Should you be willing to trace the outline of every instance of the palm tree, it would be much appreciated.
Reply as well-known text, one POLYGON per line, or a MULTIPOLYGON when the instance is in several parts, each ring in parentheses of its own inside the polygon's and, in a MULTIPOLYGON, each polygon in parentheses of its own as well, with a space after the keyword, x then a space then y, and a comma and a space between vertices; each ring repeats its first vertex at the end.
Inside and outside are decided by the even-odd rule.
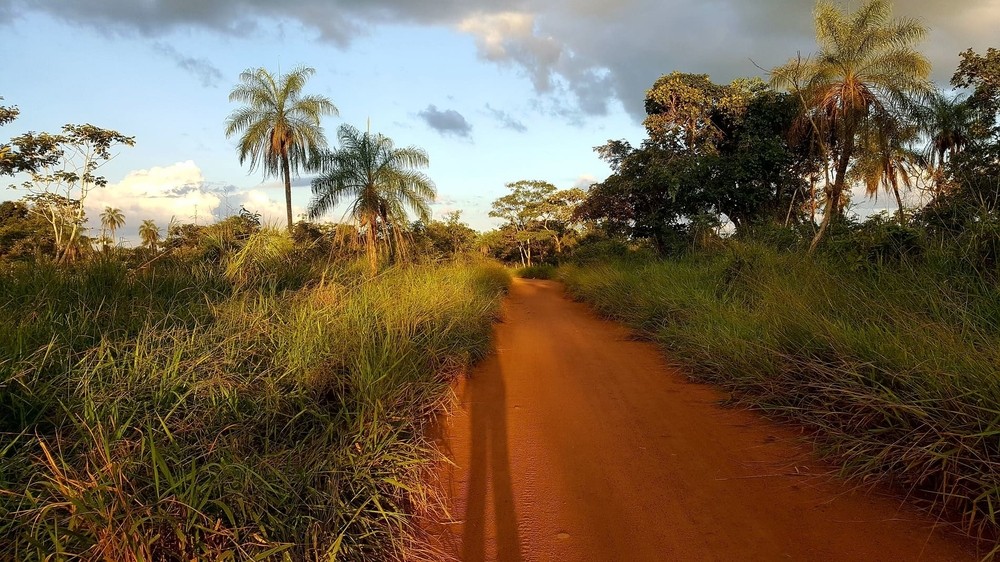
MULTIPOLYGON (((100 216, 102 231, 102 239, 107 231, 110 231, 110 238, 111 244, 115 244, 115 235, 117 230, 125 225, 125 220, 124 215, 120 209, 107 206, 100 216)), ((105 242, 105 248, 109 245, 105 242)))
POLYGON ((926 57, 913 46, 926 35, 926 28, 914 19, 891 19, 890 0, 869 0, 853 13, 843 12, 833 3, 822 1, 817 5, 815 16, 816 34, 820 49, 814 59, 794 60, 772 71, 772 85, 788 89, 803 102, 803 116, 820 142, 824 157, 831 161, 834 174, 833 184, 827 186, 824 217, 809 250, 815 249, 831 223, 841 215, 848 171, 858 152, 860 137, 869 136, 899 120, 909 110, 913 98, 931 92, 928 78, 932 67, 926 57))
POLYGON ((436 197, 435 185, 425 174, 414 169, 427 168, 429 161, 426 151, 415 147, 395 148, 392 140, 381 134, 363 133, 346 123, 339 128, 338 135, 341 147, 334 151, 325 153, 321 160, 322 174, 312 182, 313 199, 310 204, 309 216, 314 219, 330 211, 343 201, 348 204, 347 212, 363 232, 366 251, 372 273, 376 271, 379 245, 384 244, 392 249, 403 248, 403 234, 407 220, 407 208, 413 211, 422 222, 429 222, 431 214, 429 204, 436 197))
POLYGON ((160 239, 160 228, 151 220, 148 219, 143 221, 139 228, 139 235, 144 245, 148 247, 152 251, 156 252, 156 246, 160 239))
POLYGON ((307 67, 299 67, 276 78, 264 68, 246 69, 240 76, 241 83, 234 87, 229 96, 230 101, 243 103, 244 107, 236 110, 226 119, 226 137, 240 134, 238 149, 241 165, 249 158, 251 172, 260 164, 266 176, 278 176, 284 181, 288 230, 292 230, 291 173, 308 167, 319 151, 326 147, 326 140, 319 123, 322 115, 340 115, 337 109, 327 97, 312 95, 302 96, 302 89, 306 81, 315 71, 307 67))
POLYGON ((940 92, 936 92, 928 98, 927 104, 919 109, 918 116, 922 132, 927 136, 928 140, 924 155, 928 170, 935 181, 935 189, 939 192, 943 181, 943 168, 946 163, 970 145, 975 137, 974 130, 978 122, 978 116, 973 107, 959 96, 949 97, 940 92))
POLYGON ((919 131, 917 124, 901 121, 885 123, 881 129, 866 128, 858 138, 859 154, 851 171, 853 178, 862 181, 869 198, 876 198, 880 189, 894 196, 898 207, 898 219, 901 226, 905 221, 905 211, 900 188, 909 189, 913 187, 914 172, 920 165, 924 158, 909 147, 918 139, 919 131))

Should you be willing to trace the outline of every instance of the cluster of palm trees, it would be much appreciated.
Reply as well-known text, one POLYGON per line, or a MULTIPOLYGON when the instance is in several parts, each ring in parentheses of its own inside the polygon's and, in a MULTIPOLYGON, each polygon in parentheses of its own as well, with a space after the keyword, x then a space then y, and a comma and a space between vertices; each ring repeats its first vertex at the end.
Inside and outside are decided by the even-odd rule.
POLYGON ((315 72, 313 68, 299 67, 277 78, 264 68, 248 69, 240 75, 241 82, 230 92, 230 101, 244 104, 227 118, 226 136, 239 135, 237 148, 241 164, 249 160, 251 171, 260 167, 265 176, 277 176, 284 182, 288 230, 293 228, 291 197, 291 174, 302 170, 320 173, 312 182, 313 198, 307 215, 314 220, 346 203, 346 214, 357 226, 372 272, 376 271, 379 253, 384 249, 398 251, 404 248, 404 226, 407 222, 407 211, 413 211, 419 220, 426 221, 431 217, 429 205, 436 195, 433 182, 419 170, 429 165, 427 153, 416 147, 396 148, 388 137, 342 124, 338 131, 339 149, 329 150, 320 122, 322 116, 340 114, 335 105, 323 96, 302 94, 306 80, 315 72))
MULTIPOLYGON (((107 206, 100 215, 101 233, 98 242, 106 252, 112 247, 117 245, 116 232, 126 225, 124 214, 120 208, 107 206)), ((146 219, 142 222, 138 231, 139 236, 144 246, 155 252, 161 237, 161 231, 154 221, 146 219)))
POLYGON ((965 104, 934 90, 929 78, 932 64, 914 47, 926 34, 926 28, 913 19, 893 19, 890 0, 869 0, 854 12, 846 12, 830 2, 820 1, 815 12, 815 23, 819 52, 811 58, 797 58, 771 72, 772 85, 789 91, 801 101, 802 111, 798 126, 810 139, 826 169, 823 218, 811 246, 814 250, 830 224, 842 214, 845 201, 844 190, 853 181, 862 182, 871 197, 883 190, 895 196, 903 220, 903 203, 899 188, 912 186, 916 177, 930 177, 935 187, 940 189, 942 168, 945 162, 963 149, 968 141, 967 133, 973 118, 965 104), (931 139, 924 150, 915 149, 922 139, 931 139))

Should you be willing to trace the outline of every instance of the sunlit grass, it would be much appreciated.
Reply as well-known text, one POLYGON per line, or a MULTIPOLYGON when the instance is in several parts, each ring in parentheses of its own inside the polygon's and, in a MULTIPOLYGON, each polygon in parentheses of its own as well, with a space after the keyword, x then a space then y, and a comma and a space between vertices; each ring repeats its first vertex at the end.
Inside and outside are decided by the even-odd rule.
MULTIPOLYGON (((163 263, 137 272, 110 261, 68 271, 45 267, 13 271, 0 277, 0 319, 8 328, 0 339, 0 551, 18 560, 73 558, 119 560, 266 559, 304 560, 377 559, 421 555, 414 515, 435 507, 422 478, 434 456, 422 426, 447 396, 448 377, 487 352, 490 329, 509 276, 501 267, 487 264, 393 269, 367 279, 352 267, 290 266, 279 273, 243 264, 243 269, 163 263)), ((273 268, 281 252, 262 252, 273 268)))
POLYGON ((777 254, 770 250, 733 244, 727 253, 643 264, 608 263, 583 267, 564 266, 560 273, 574 295, 590 302, 604 314, 628 322, 665 347, 672 358, 687 365, 694 376, 733 390, 734 400, 783 417, 790 417, 816 430, 821 451, 841 462, 847 475, 902 485, 931 508, 961 516, 971 532, 996 533, 1000 503, 1000 375, 1000 293, 992 283, 972 275, 964 278, 937 272, 930 266, 899 266, 860 271, 800 255, 777 254))

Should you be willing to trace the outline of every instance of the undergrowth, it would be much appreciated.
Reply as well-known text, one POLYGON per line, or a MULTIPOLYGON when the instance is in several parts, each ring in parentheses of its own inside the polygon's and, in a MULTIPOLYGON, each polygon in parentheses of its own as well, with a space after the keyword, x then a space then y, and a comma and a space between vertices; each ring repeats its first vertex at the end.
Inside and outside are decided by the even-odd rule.
POLYGON ((521 278, 528 279, 534 279, 547 280, 556 278, 557 269, 555 266, 547 264, 541 264, 522 268, 517 270, 516 275, 521 278))
POLYGON ((357 266, 288 265, 274 274, 246 276, 247 263, 234 272, 220 266, 161 263, 133 271, 112 260, 101 260, 75 268, 25 267, 0 274, 0 521, 0 558, 16 560, 350 560, 434 558, 435 553, 423 550, 415 517, 435 508, 434 494, 422 481, 433 455, 422 426, 447 396, 448 377, 487 352, 490 329, 509 278, 503 267, 486 264, 393 269, 367 280, 357 266))

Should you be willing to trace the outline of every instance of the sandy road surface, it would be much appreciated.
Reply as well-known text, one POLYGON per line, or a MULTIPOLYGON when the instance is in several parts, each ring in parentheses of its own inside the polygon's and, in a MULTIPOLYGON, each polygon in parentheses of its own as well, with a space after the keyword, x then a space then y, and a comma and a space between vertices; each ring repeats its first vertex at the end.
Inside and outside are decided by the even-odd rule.
POLYGON ((516 280, 507 301, 504 321, 495 328, 496 353, 481 365, 457 388, 462 405, 444 428, 443 444, 457 466, 442 468, 454 520, 443 533, 449 549, 461 560, 641 561, 742 560, 866 561, 975 560, 973 546, 939 528, 926 516, 885 495, 855 491, 829 475, 831 468, 815 461, 794 430, 769 423, 753 413, 720 408, 718 391, 688 381, 666 365, 654 345, 631 340, 627 328, 597 318, 586 306, 564 299, 561 286, 552 282, 516 280))

